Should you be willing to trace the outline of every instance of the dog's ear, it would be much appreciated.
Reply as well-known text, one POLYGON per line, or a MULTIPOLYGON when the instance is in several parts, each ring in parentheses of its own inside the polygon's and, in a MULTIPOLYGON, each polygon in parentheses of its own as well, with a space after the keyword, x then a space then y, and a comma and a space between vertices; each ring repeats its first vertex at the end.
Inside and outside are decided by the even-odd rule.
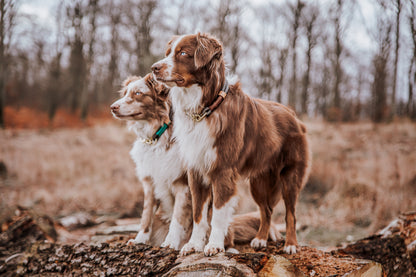
POLYGON ((160 86, 158 90, 158 94, 164 99, 166 99, 168 96, 170 90, 171 89, 167 87, 163 84, 160 84, 159 82, 159 86, 160 86))
POLYGON ((213 58, 217 58, 221 57, 222 53, 222 46, 220 42, 216 39, 212 37, 205 34, 202 34, 198 33, 196 38, 197 42, 197 45, 194 56, 196 68, 200 68, 208 64, 213 58))
POLYGON ((124 87, 126 86, 130 83, 137 80, 141 79, 141 77, 139 76, 130 76, 122 82, 122 86, 124 87))
POLYGON ((127 90, 127 88, 128 84, 129 84, 134 81, 138 80, 142 77, 136 76, 130 76, 122 82, 122 87, 119 91, 120 96, 124 96, 127 90))
POLYGON ((146 82, 148 87, 155 92, 159 96, 163 96, 161 97, 166 98, 167 97, 169 92, 169 88, 168 88, 163 84, 154 79, 153 74, 149 73, 151 74, 146 75, 145 78, 146 82))

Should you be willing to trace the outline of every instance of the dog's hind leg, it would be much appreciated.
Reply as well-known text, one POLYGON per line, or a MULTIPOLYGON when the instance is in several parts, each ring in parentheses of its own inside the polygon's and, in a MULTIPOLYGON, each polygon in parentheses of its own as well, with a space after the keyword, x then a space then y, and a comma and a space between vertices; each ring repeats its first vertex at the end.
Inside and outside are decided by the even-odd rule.
POLYGON ((284 251, 289 254, 293 254, 296 253, 297 240, 296 235, 296 222, 295 209, 297 198, 301 188, 300 184, 302 176, 301 174, 302 170, 302 166, 296 164, 296 166, 284 168, 281 175, 282 183, 282 194, 285 205, 286 211, 286 215, 285 219, 286 223, 286 238, 285 242, 284 251))
POLYGON ((281 195, 280 187, 276 185, 276 177, 274 173, 268 172, 256 177, 250 178, 250 187, 251 193, 255 201, 259 207, 260 213, 260 226, 258 231, 254 239, 252 240, 250 245, 255 249, 258 249, 266 246, 271 224, 271 220, 273 209, 280 199, 281 195))
POLYGON ((311 163, 310 159, 310 155, 306 138, 302 135, 297 135, 290 138, 290 144, 285 145, 285 148, 282 155, 285 157, 285 166, 280 173, 280 178, 282 185, 282 195, 284 200, 286 211, 286 239, 284 248, 284 252, 291 254, 296 253, 297 240, 296 235, 296 221, 295 208, 298 196, 308 177, 311 163))

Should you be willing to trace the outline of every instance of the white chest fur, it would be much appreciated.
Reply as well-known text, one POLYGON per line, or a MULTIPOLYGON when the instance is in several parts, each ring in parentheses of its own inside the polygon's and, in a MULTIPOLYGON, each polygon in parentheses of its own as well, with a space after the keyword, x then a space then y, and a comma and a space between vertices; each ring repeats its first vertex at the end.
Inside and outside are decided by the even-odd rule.
POLYGON ((179 147, 180 154, 186 167, 197 170, 203 174, 210 170, 217 157, 216 150, 214 147, 215 138, 211 133, 208 125, 205 120, 198 122, 194 122, 186 113, 200 112, 200 105, 202 97, 202 91, 199 86, 194 85, 189 88, 182 88, 176 87, 172 88, 170 93, 172 100, 172 104, 175 110, 175 115, 174 134, 177 139, 179 147))
POLYGON ((143 178, 150 177, 152 178, 155 198, 160 200, 166 214, 170 219, 170 215, 173 209, 174 199, 173 197, 174 193, 172 185, 173 181, 179 178, 184 171, 184 168, 181 162, 178 162, 179 150, 177 145, 173 144, 167 151, 162 140, 153 145, 149 145, 142 143, 138 138, 134 144, 130 154, 136 165, 136 173, 139 179, 143 182, 143 178))

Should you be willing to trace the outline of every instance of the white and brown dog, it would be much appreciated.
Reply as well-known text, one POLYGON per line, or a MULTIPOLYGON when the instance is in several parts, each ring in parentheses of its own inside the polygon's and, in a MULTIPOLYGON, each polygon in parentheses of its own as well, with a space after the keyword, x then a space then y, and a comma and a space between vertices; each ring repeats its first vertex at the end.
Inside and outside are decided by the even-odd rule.
MULTIPOLYGON (((127 120, 130 128, 136 133, 137 138, 130 153, 136 165, 136 173, 144 189, 144 206, 139 233, 134 240, 129 241, 129 244, 138 243, 147 243, 152 245, 180 249, 189 239, 192 229, 192 218, 191 197, 187 181, 187 173, 179 158, 179 146, 175 141, 172 130, 172 111, 170 101, 166 98, 169 92, 168 88, 154 79, 152 74, 148 74, 144 78, 136 77, 131 77, 124 81, 123 86, 120 93, 122 97, 111 105, 111 113, 118 119, 127 120)), ((255 235, 260 222, 258 214, 250 214, 236 216, 230 226, 229 231, 224 243, 228 247, 232 247, 235 242, 239 244, 249 242, 255 235)), ((270 239, 276 241, 279 235, 276 228, 273 224, 270 228, 270 239)))
POLYGON ((170 97, 175 111, 174 116, 175 121, 174 132, 179 149, 180 155, 188 170, 188 181, 192 195, 193 217, 193 230, 190 240, 181 250, 182 255, 204 250, 205 255, 213 255, 224 250, 224 241, 237 199, 237 179, 248 177, 252 196, 260 208, 261 223, 255 238, 250 242, 253 248, 266 247, 273 209, 282 196, 286 207, 286 240, 284 249, 285 253, 295 253, 297 244, 295 225, 295 207, 298 196, 307 179, 311 162, 305 127, 297 118, 292 110, 280 104, 250 97, 241 90, 239 83, 227 84, 222 46, 218 40, 208 34, 194 34, 175 37, 169 42, 166 57, 152 66, 153 73, 157 80, 170 87, 170 97), (211 225, 209 240, 206 245, 205 234, 209 229, 211 225), (208 211, 212 202, 212 217, 210 221, 208 211))
POLYGON ((123 86, 120 92, 122 97, 111 105, 112 114, 119 119, 128 120, 130 129, 134 131, 138 137, 134 144, 130 154, 136 165, 136 174, 143 186, 144 194, 144 205, 140 228, 136 238, 129 243, 148 243, 159 246, 162 236, 164 240, 160 245, 178 249, 186 240, 191 230, 192 224, 190 194, 186 178, 186 172, 178 159, 178 145, 174 143, 172 136, 170 105, 166 98, 170 90, 153 79, 152 75, 148 74, 144 78, 136 77, 131 77, 124 81, 123 86), (165 226, 170 224, 167 235, 165 226), (157 205, 158 209, 155 215, 157 205))

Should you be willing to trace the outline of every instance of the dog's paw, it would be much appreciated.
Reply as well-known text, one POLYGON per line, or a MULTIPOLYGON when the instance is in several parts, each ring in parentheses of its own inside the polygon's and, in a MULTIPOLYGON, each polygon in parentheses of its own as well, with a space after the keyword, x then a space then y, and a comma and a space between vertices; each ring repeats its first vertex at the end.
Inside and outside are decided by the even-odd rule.
POLYGON ((189 255, 196 252, 201 252, 203 249, 203 245, 199 245, 192 242, 189 242, 183 246, 180 252, 180 256, 184 256, 189 255))
POLYGON ((283 251, 287 254, 296 254, 297 251, 296 246, 297 245, 285 245, 283 251))
POLYGON ((161 245, 161 247, 165 247, 170 248, 177 250, 179 250, 179 243, 175 241, 176 242, 165 240, 161 245))
POLYGON ((144 242, 140 240, 134 239, 130 239, 127 243, 127 245, 132 246, 130 245, 145 244, 148 242, 144 241, 144 242))
POLYGON ((128 246, 134 245, 138 243, 133 239, 130 239, 127 243, 128 246))
POLYGON ((224 246, 223 244, 218 244, 209 242, 206 246, 205 245, 204 252, 205 256, 212 256, 225 251, 224 246))
POLYGON ((150 232, 146 233, 140 231, 135 238, 136 239, 132 239, 127 242, 128 245, 141 244, 139 243, 147 244, 149 242, 150 238, 150 232))
POLYGON ((250 246, 254 249, 258 249, 263 248, 267 246, 267 240, 255 238, 251 241, 250 246))

